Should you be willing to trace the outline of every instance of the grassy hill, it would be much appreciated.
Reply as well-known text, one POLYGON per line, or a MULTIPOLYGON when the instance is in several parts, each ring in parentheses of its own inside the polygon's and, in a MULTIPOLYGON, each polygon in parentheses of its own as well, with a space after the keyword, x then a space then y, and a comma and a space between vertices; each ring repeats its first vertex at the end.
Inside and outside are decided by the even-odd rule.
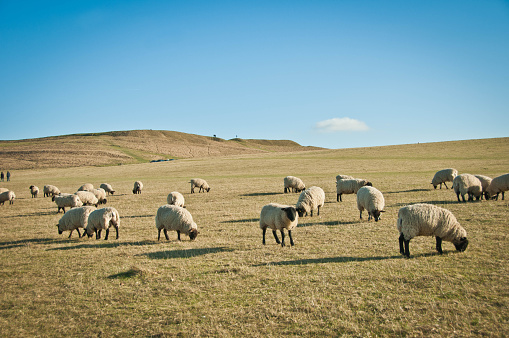
POLYGON ((172 131, 148 130, 134 130, 130 131, 117 131, 101 133, 78 134, 12 141, 0 141, 0 161, 2 168, 13 170, 18 169, 60 167, 91 166, 100 166, 122 164, 143 163, 153 160, 173 158, 175 159, 238 155, 271 152, 289 152, 316 149, 320 149, 313 147, 304 147, 295 142, 286 140, 267 140, 237 139, 227 140, 215 137, 209 137, 172 131))

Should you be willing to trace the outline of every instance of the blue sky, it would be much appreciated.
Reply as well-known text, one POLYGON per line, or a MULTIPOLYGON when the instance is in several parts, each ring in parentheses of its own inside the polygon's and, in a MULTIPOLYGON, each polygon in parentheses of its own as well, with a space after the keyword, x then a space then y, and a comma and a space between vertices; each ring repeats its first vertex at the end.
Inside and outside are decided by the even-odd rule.
POLYGON ((255 1, 125 1, 34 1, 0 0, 0 113, 3 141, 77 133, 140 129, 171 130, 223 138, 290 139, 304 145, 343 148, 509 136, 509 2, 498 0, 419 1, 415 0, 255 1))

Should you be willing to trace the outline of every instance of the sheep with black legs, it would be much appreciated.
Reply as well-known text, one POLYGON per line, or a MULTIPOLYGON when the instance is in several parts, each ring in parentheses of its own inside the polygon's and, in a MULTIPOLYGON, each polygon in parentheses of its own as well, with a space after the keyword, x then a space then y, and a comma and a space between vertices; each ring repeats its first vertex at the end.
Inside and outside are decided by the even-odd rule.
POLYGON ((79 188, 78 187, 78 191, 90 191, 94 189, 94 188, 93 184, 89 183, 87 183, 83 185, 79 188))
POLYGON ((305 185, 301 179, 297 177, 291 176, 286 176, 284 179, 284 193, 291 192, 297 192, 297 193, 302 191, 305 190, 305 185))
POLYGON ((98 198, 97 198, 93 192, 89 191, 78 191, 74 194, 77 195, 83 204, 84 205, 93 205, 96 207, 98 206, 99 202, 98 198))
POLYGON ((61 208, 65 215, 66 212, 65 209, 66 207, 70 208, 81 207, 83 206, 83 204, 79 197, 79 196, 72 194, 61 194, 56 196, 55 196, 51 199, 56 203, 58 210, 57 208, 57 213, 59 213, 61 208))
POLYGON ((143 188, 143 183, 141 181, 137 181, 134 183, 133 194, 141 194, 141 192, 143 188))
POLYGON ((486 200, 490 199, 488 197, 487 189, 491 183, 492 182, 492 178, 489 177, 484 175, 473 175, 478 178, 481 183, 482 189, 481 201, 483 198, 483 196, 486 200))
POLYGON ((113 195, 115 191, 110 184, 106 183, 102 183, 100 186, 100 188, 104 189, 108 196, 109 194, 113 195))
POLYGON ((39 192, 39 188, 36 186, 32 185, 29 187, 32 198, 36 198, 39 192))
POLYGON ((475 197, 478 201, 482 194, 482 186, 481 182, 478 178, 473 175, 469 174, 460 174, 454 178, 453 183, 453 189, 457 196, 458 202, 461 202, 459 196, 461 195, 463 202, 466 202, 465 197, 466 193, 468 196, 468 201, 473 201, 475 197))
POLYGON ((89 216, 95 209, 95 207, 89 206, 83 206, 74 208, 65 213, 60 219, 57 225, 58 229, 58 233, 61 234, 65 231, 70 231, 69 238, 71 238, 72 232, 76 229, 80 238, 81 236, 79 228, 86 228, 87 226, 89 216))
POLYGON ((194 178, 196 179, 191 179, 189 183, 191 184, 191 193, 194 193, 194 189, 195 187, 199 188, 199 192, 208 192, 210 191, 210 187, 207 182, 203 179, 199 178, 194 178))
POLYGON ((15 194, 13 191, 7 190, 7 191, 0 193, 0 204, 3 205, 7 201, 9 201, 9 203, 11 206, 14 202, 15 198, 15 194))
POLYGON ((296 205, 296 209, 300 217, 306 216, 310 213, 311 217, 313 216, 313 210, 317 208, 317 215, 320 215, 320 208, 324 206, 325 200, 325 194, 322 188, 314 186, 307 189, 300 194, 298 201, 296 205))
POLYGON ((502 193, 502 200, 504 200, 504 192, 509 190, 509 174, 505 174, 494 178, 490 184, 487 189, 488 197, 489 198, 493 198, 497 200, 498 200, 499 193, 502 193))
POLYGON ((336 182, 337 196, 337 202, 342 201, 342 194, 356 194, 359 189, 364 186, 372 186, 372 183, 364 179, 341 179, 336 182))
POLYGON ((120 238, 119 237, 119 232, 120 220, 118 211, 112 207, 108 207, 96 210, 95 210, 90 213, 84 235, 87 234, 90 239, 95 232, 96 236, 96 240, 101 238, 101 231, 105 228, 105 240, 109 240, 108 239, 110 228, 112 225, 116 231, 116 239, 120 238))
POLYGON ((442 186, 442 182, 445 186, 447 190, 448 188, 445 182, 453 182, 454 178, 458 175, 458 171, 456 169, 452 168, 446 168, 448 169, 444 169, 437 171, 432 179, 431 185, 432 184, 435 190, 439 184, 440 185, 440 190, 442 186))
POLYGON ((292 229, 296 227, 298 223, 298 216, 296 208, 292 206, 273 203, 271 203, 264 206, 261 211, 259 225, 263 232, 262 243, 266 245, 265 237, 267 228, 271 228, 277 244, 281 244, 281 246, 285 246, 285 238, 284 229, 288 230, 288 235, 290 239, 290 245, 293 246, 294 242, 291 233, 292 229), (276 231, 279 230, 282 238, 280 242, 276 232, 276 231))
POLYGON ((466 231, 459 223, 455 217, 449 210, 433 205, 432 204, 420 204, 408 205, 399 209, 397 224, 397 228, 400 234, 399 241, 400 253, 407 257, 410 257, 409 246, 409 241, 413 238, 419 236, 436 236, 436 250, 441 254, 443 253, 442 248, 442 241, 448 241, 453 243, 457 251, 465 251, 468 245, 467 235, 466 231))
POLYGON ((53 197, 60 194, 61 193, 59 189, 56 186, 52 185, 45 185, 43 188, 44 197, 49 197, 50 195, 53 197))
POLYGON ((158 230, 158 242, 160 239, 160 234, 162 229, 167 240, 169 240, 167 231, 172 230, 177 232, 178 241, 181 241, 180 234, 182 233, 187 234, 192 241, 199 235, 197 224, 193 220, 191 213, 184 208, 178 206, 166 204, 160 207, 157 212, 155 219, 156 227, 158 230))
POLYGON ((174 205, 185 208, 185 201, 184 196, 180 193, 176 191, 172 192, 170 192, 167 197, 167 204, 172 205, 174 205))
POLYGON ((368 186, 364 186, 358 190, 357 195, 357 205, 360 212, 360 219, 362 219, 362 213, 365 209, 368 213, 368 221, 374 218, 376 223, 380 219, 380 215, 384 210, 385 203, 383 195, 379 190, 373 187, 368 186))

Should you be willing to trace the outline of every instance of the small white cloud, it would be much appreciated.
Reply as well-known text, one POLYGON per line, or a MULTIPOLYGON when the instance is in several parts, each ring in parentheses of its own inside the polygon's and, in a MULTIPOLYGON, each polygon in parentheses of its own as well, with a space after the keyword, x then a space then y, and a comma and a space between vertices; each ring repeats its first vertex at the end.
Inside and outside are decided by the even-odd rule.
POLYGON ((316 123, 315 128, 322 132, 328 132, 349 131, 366 131, 370 129, 364 122, 346 117, 343 118, 334 118, 322 121, 316 123))

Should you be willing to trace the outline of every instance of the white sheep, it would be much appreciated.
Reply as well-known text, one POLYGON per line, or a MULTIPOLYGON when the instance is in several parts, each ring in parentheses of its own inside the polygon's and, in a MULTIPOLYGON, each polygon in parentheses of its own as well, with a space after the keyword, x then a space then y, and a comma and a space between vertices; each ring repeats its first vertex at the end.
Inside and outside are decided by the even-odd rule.
POLYGON ((61 195, 54 196, 52 199, 56 204, 58 208, 57 213, 59 213, 61 208, 63 210, 64 214, 66 213, 65 208, 67 207, 71 208, 80 207, 84 205, 78 196, 73 194, 59 194, 61 195))
POLYGON ((372 186, 372 183, 364 179, 341 179, 336 182, 337 198, 337 202, 342 201, 342 194, 356 194, 359 189, 364 186, 372 186))
POLYGON ((90 191, 94 189, 94 188, 93 184, 89 183, 87 183, 83 185, 79 188, 78 187, 78 191, 90 191))
POLYGON ((385 203, 383 195, 379 190, 371 186, 364 186, 359 189, 357 193, 357 206, 360 213, 360 217, 362 220, 362 213, 365 209, 368 213, 368 222, 373 217, 376 223, 380 219, 380 215, 384 210, 385 203))
POLYGON ((143 188, 143 183, 141 181, 137 181, 134 183, 133 194, 141 194, 141 192, 143 188))
POLYGON ((474 196, 478 201, 482 194, 482 186, 481 182, 478 178, 473 175, 469 174, 460 174, 454 178, 453 183, 453 189, 457 196, 458 202, 460 202, 460 194, 464 203, 466 202, 465 198, 465 194, 468 194, 468 200, 473 202, 474 196))
POLYGON ((0 204, 3 205, 8 200, 10 205, 14 203, 15 195, 16 194, 12 191, 8 190, 1 193, 0 194, 0 204))
POLYGON ((291 192, 297 192, 297 193, 302 191, 305 190, 305 185, 301 179, 297 177, 291 176, 286 176, 284 179, 284 193, 291 192))
POLYGON ((502 200, 504 200, 504 192, 509 190, 509 174, 505 174, 494 178, 490 184, 487 189, 488 197, 489 198, 493 198, 497 200, 498 200, 499 193, 502 193, 502 200))
POLYGON ((263 207, 260 214, 260 227, 263 232, 262 242, 264 246, 266 243, 265 237, 267 227, 271 228, 277 244, 281 244, 281 246, 285 246, 285 238, 284 229, 288 230, 288 235, 290 239, 290 245, 293 246, 294 242, 291 233, 292 229, 296 227, 298 223, 298 216, 296 208, 292 206, 274 203, 270 203, 263 207), (280 243, 276 230, 279 230, 282 238, 280 243))
POLYGON ((354 177, 347 175, 340 175, 342 174, 336 176, 336 182, 343 179, 354 179, 354 177))
POLYGON ((310 211, 311 216, 313 216, 313 210, 317 208, 317 215, 320 215, 320 208, 324 206, 325 200, 325 194, 322 188, 314 186, 303 191, 300 195, 298 201, 296 205, 296 209, 300 217, 304 216, 304 212, 306 217, 310 211))
POLYGON ((175 205, 180 207, 184 207, 185 209, 185 201, 184 197, 180 192, 174 191, 175 192, 170 192, 167 197, 167 204, 171 205, 175 205))
POLYGON ((103 188, 99 188, 97 189, 93 189, 89 191, 89 192, 93 193, 98 200, 98 204, 106 204, 107 202, 106 196, 106 192, 103 188))
POLYGON ((465 251, 468 245, 467 234, 465 229, 460 225, 455 217, 449 210, 430 204, 414 204, 400 208, 398 213, 397 228, 400 233, 399 239, 400 253, 408 257, 410 256, 409 247, 409 241, 413 238, 419 236, 436 236, 436 250, 442 255, 442 241, 448 241, 453 243, 457 251, 465 251))
POLYGON ((108 239, 110 228, 112 225, 116 231, 116 239, 120 238, 119 237, 119 233, 120 219, 118 211, 112 207, 101 208, 90 213, 84 235, 87 234, 90 239, 95 232, 96 236, 96 239, 100 239, 102 229, 105 229, 105 240, 109 240, 108 239))
POLYGON ((453 182, 454 178, 458 175, 458 171, 453 168, 449 168, 441 170, 440 169, 437 173, 436 171, 431 183, 433 186, 435 190, 439 184, 441 190, 442 182, 445 186, 447 190, 448 188, 445 182, 450 181, 448 182, 453 182))
POLYGON ((45 185, 43 188, 44 197, 49 197, 50 195, 53 197, 60 194, 60 191, 56 186, 52 185, 45 185))
POLYGON ((39 188, 36 186, 32 185, 29 187, 31 194, 32 198, 36 198, 39 192, 39 188))
POLYGON ((482 201, 483 195, 487 201, 489 199, 487 191, 487 189, 491 183, 492 182, 492 178, 489 177, 484 175, 473 175, 476 177, 480 180, 482 188, 482 192, 481 199, 482 201))
POLYGON ((210 187, 206 181, 200 178, 195 178, 197 179, 191 179, 191 181, 189 182, 191 185, 191 193, 194 193, 194 189, 195 187, 199 188, 199 192, 208 192, 210 191, 210 187))
POLYGON ((177 236, 179 241, 181 240, 180 235, 182 233, 187 234, 192 241, 199 235, 197 224, 193 220, 191 213, 184 208, 173 205, 168 205, 168 204, 160 207, 157 212, 155 219, 156 227, 158 230, 158 240, 160 240, 160 234, 162 229, 167 240, 169 240, 167 230, 173 230, 177 232, 177 236))
POLYGON ((70 230, 69 238, 71 237, 73 230, 77 230, 79 237, 81 237, 80 233, 79 228, 86 228, 87 226, 88 218, 91 212, 95 210, 95 208, 90 206, 83 206, 81 207, 77 207, 70 210, 61 217, 57 225, 58 229, 58 233, 60 234, 64 231, 70 230))
POLYGON ((93 205, 96 207, 98 206, 99 202, 98 198, 97 198, 93 192, 87 191, 79 191, 74 194, 77 195, 83 204, 84 205, 93 205))
POLYGON ((106 183, 102 183, 100 186, 100 188, 104 189, 106 192, 108 196, 110 194, 113 195, 115 191, 110 184, 106 183))

